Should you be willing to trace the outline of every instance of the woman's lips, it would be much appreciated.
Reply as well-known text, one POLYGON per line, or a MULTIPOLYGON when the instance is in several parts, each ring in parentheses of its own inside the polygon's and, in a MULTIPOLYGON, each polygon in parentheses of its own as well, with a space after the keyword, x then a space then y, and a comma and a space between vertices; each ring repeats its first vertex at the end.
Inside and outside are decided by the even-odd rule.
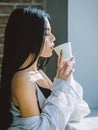
POLYGON ((50 50, 54 50, 54 46, 50 47, 52 49, 50 50))

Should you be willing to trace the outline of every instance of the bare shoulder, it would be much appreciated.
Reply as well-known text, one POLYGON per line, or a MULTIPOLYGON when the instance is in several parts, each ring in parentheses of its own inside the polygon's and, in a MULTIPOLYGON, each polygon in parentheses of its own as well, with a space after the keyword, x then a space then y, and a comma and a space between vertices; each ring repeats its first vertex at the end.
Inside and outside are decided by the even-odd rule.
POLYGON ((16 90, 19 89, 34 89, 35 91, 35 82, 31 81, 29 77, 27 72, 17 72, 14 76, 12 80, 12 88, 16 90))
POLYGON ((15 74, 12 80, 12 97, 14 102, 15 100, 15 102, 19 108, 21 112, 22 117, 26 117, 35 115, 39 115, 39 111, 37 101, 36 89, 35 84, 34 82, 30 81, 30 79, 27 74, 26 72, 19 72, 15 74))
POLYGON ((34 95, 36 91, 35 82, 31 81, 27 73, 25 72, 17 72, 14 76, 12 80, 12 90, 15 95, 18 95, 20 92, 22 96, 23 91, 24 93, 25 91, 30 93, 31 91, 34 95))

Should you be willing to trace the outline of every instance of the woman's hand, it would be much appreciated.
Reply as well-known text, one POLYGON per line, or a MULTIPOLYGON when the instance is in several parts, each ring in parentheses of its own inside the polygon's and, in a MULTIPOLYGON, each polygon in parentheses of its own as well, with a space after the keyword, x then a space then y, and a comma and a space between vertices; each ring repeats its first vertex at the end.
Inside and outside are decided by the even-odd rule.
POLYGON ((57 71, 56 77, 59 78, 63 79, 69 82, 71 82, 71 76, 74 71, 74 69, 72 67, 73 63, 75 63, 75 59, 73 56, 72 58, 68 60, 64 60, 63 57, 63 53, 61 50, 60 54, 60 58, 59 56, 58 59, 57 68, 58 66, 57 71))

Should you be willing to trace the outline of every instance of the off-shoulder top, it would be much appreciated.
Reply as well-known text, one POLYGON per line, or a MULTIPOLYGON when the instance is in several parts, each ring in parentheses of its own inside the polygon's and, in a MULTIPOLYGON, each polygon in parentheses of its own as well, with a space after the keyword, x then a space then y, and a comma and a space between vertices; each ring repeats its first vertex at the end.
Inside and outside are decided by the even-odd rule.
POLYGON ((72 84, 70 84, 65 81, 61 79, 55 78, 53 84, 52 88, 51 86, 51 91, 46 89, 42 88, 36 84, 37 91, 39 104, 40 109, 42 110, 41 115, 37 116, 28 117, 26 118, 22 118, 20 115, 20 110, 18 109, 11 103, 11 108, 10 110, 13 116, 13 121, 11 125, 8 129, 9 130, 46 130, 44 129, 51 130, 66 130, 66 126, 69 120, 70 121, 78 121, 90 112, 88 105, 83 99, 83 95, 81 86, 80 86, 74 79, 72 84))

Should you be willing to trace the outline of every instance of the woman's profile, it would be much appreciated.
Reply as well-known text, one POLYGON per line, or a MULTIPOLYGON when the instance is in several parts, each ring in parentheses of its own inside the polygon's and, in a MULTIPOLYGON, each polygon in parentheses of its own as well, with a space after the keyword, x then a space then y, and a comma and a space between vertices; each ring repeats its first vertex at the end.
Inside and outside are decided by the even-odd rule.
POLYGON ((83 99, 83 92, 82 88, 79 83, 71 79, 73 73, 73 69, 72 65, 76 59, 72 58, 67 61, 63 61, 63 54, 62 50, 58 59, 56 75, 53 82, 46 75, 43 70, 44 66, 46 66, 50 57, 52 56, 52 52, 55 46, 54 42, 56 37, 53 35, 50 23, 50 16, 45 12, 39 9, 34 8, 30 7, 26 7, 24 8, 18 8, 13 11, 10 16, 7 23, 5 31, 4 48, 4 52, 2 64, 1 78, 0 99, 0 130, 65 130, 66 126, 69 121, 79 121, 86 115, 90 112, 88 105, 83 99))

